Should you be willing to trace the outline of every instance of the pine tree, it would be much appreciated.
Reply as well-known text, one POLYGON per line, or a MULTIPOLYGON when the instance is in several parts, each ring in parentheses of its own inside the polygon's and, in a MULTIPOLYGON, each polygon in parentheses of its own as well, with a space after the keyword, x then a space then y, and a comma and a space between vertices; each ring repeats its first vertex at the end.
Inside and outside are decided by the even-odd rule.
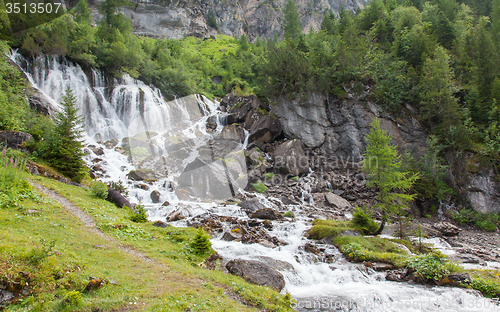
POLYGON ((377 202, 372 208, 379 208, 382 215, 382 222, 379 228, 373 235, 377 235, 381 233, 389 217, 394 216, 400 216, 406 207, 405 203, 414 199, 415 195, 410 195, 406 194, 412 187, 414 183, 418 178, 418 174, 400 170, 402 163, 394 145, 390 145, 391 136, 381 129, 379 120, 375 119, 371 126, 371 130, 366 137, 368 144, 362 163, 364 171, 367 175, 367 186, 378 189, 377 202))
POLYGON ((301 28, 300 19, 296 4, 294 0, 288 0, 283 11, 284 11, 285 20, 284 29, 284 33, 285 39, 294 41, 298 40, 301 34, 301 28))
POLYGON ((202 227, 199 227, 197 231, 193 240, 190 245, 193 250, 194 255, 202 256, 209 252, 211 249, 211 245, 210 238, 206 232, 204 231, 202 227))
POLYGON ((51 157, 52 159, 51 164, 63 174, 78 182, 82 179, 85 174, 85 164, 82 158, 84 154, 82 137, 83 129, 83 117, 78 114, 79 109, 76 106, 76 98, 73 94, 69 86, 68 86, 63 97, 62 106, 62 111, 56 115, 56 123, 55 134, 53 139, 51 157))

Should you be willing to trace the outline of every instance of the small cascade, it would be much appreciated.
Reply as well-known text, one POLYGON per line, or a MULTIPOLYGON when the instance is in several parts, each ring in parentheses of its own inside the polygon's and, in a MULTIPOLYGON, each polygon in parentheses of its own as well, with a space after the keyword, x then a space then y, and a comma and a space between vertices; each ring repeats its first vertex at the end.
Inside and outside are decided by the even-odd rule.
MULTIPOLYGON (((499 310, 490 301, 464 289, 420 286, 386 281, 384 275, 358 264, 349 263, 336 248, 328 244, 315 244, 322 251, 321 255, 309 252, 306 247, 310 241, 303 235, 311 226, 308 208, 314 205, 311 186, 314 179, 312 169, 308 176, 301 178, 302 192, 302 204, 284 204, 278 198, 245 192, 247 170, 244 152, 248 145, 249 132, 245 130, 245 140, 241 142, 219 139, 227 120, 227 114, 217 110, 219 103, 197 94, 167 102, 160 91, 126 75, 118 80, 96 70, 85 70, 63 58, 43 57, 27 60, 14 51, 11 57, 26 73, 31 83, 50 99, 52 105, 57 107, 68 84, 77 98, 80 111, 85 118, 85 125, 87 146, 85 160, 103 182, 122 181, 127 188, 131 202, 145 205, 150 220, 166 220, 172 212, 180 212, 187 219, 170 222, 177 226, 183 226, 201 216, 221 216, 249 220, 247 215, 238 205, 226 204, 226 200, 238 193, 244 198, 255 197, 263 206, 284 212, 293 211, 297 217, 292 221, 272 221, 272 228, 264 231, 283 243, 272 246, 260 243, 244 244, 240 242, 222 240, 222 234, 212 239, 214 249, 227 260, 239 258, 272 262, 285 277, 286 285, 283 292, 290 292, 297 301, 296 310, 301 311, 484 311, 499 310), (142 180, 134 177, 133 170, 152 170, 154 177, 142 180), (216 125, 208 130, 206 124, 210 122, 216 125)), ((224 223, 224 229, 228 230, 230 225, 224 223)))

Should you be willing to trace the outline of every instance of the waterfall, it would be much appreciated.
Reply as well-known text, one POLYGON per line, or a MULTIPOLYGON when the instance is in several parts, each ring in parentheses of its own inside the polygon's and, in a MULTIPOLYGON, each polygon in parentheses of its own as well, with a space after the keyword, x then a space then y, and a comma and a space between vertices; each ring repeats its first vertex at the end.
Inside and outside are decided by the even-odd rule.
MULTIPOLYGON (((66 87, 70 86, 78 100, 77 105, 85 119, 87 149, 86 162, 102 172, 100 179, 105 182, 122 180, 126 183, 132 203, 144 203, 150 220, 164 220, 173 211, 180 211, 187 219, 172 224, 185 226, 187 220, 202 214, 236 217, 244 220, 249 218, 238 206, 222 203, 220 199, 230 198, 236 190, 246 195, 250 195, 241 190, 248 183, 243 173, 247 171, 243 150, 247 146, 249 133, 245 132, 244 142, 217 140, 227 120, 217 109, 219 103, 197 94, 167 102, 160 91, 126 75, 118 80, 94 69, 84 70, 79 66, 62 58, 44 57, 28 60, 14 51, 10 57, 24 70, 33 86, 47 96, 56 108, 60 103, 66 87), (148 183, 131 180, 127 173, 136 169, 153 169, 158 175, 148 183), (211 116, 216 121, 216 129, 208 132, 206 124, 211 116), (152 202, 151 191, 160 192, 160 202, 152 202), (183 197, 177 190, 180 184, 191 197, 183 197), (228 172, 238 172, 232 177, 228 172)), ((305 177, 301 205, 285 205, 277 198, 256 194, 257 198, 265 207, 277 208, 277 202, 288 211, 294 211, 297 217, 295 221, 272 221, 273 229, 267 232, 287 244, 273 248, 259 244, 244 244, 240 242, 222 240, 220 235, 212 239, 213 247, 227 260, 238 258, 277 262, 283 264, 278 270, 285 276, 286 284, 283 292, 290 292, 297 301, 297 311, 470 311, 499 311, 493 302, 470 290, 447 287, 434 287, 386 281, 384 275, 358 264, 349 263, 336 248, 328 244, 317 244, 330 259, 326 262, 303 248, 309 241, 303 234, 310 226, 307 207, 314 204, 309 183, 305 177)))

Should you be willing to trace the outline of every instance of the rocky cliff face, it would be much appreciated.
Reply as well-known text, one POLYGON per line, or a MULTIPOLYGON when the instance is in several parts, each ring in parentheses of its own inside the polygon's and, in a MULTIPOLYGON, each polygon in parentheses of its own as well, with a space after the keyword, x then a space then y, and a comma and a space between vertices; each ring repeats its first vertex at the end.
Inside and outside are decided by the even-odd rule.
POLYGON ((272 106, 272 111, 280 120, 284 133, 291 138, 299 138, 308 148, 315 149, 318 154, 333 158, 343 159, 346 161, 359 162, 366 148, 366 136, 370 130, 370 125, 376 117, 380 119, 382 128, 392 135, 394 144, 398 146, 400 152, 409 151, 417 157, 421 155, 427 136, 417 120, 409 111, 404 111, 398 118, 384 111, 376 104, 366 99, 366 95, 356 96, 352 94, 346 99, 340 99, 318 94, 312 94, 304 99, 279 99, 276 105, 272 106))
MULTIPOLYGON (((184 36, 208 37, 217 34, 217 30, 207 24, 209 13, 214 15, 220 32, 227 35, 235 37, 240 36, 245 33, 251 41, 255 41, 257 37, 268 39, 272 39, 276 33, 281 38, 284 18, 283 11, 286 0, 176 0, 170 1, 138 1, 134 7, 123 9, 123 13, 130 19, 136 34, 155 37, 180 39, 184 36)), ((346 10, 354 10, 358 7, 363 7, 369 0, 316 0, 312 1, 298 0, 296 2, 300 16, 302 27, 306 33, 311 27, 315 30, 319 29, 324 13, 329 10, 338 13, 342 5, 346 10)), ((90 3, 94 8, 101 0, 97 0, 90 3)), ((94 18, 99 19, 98 13, 94 18)))

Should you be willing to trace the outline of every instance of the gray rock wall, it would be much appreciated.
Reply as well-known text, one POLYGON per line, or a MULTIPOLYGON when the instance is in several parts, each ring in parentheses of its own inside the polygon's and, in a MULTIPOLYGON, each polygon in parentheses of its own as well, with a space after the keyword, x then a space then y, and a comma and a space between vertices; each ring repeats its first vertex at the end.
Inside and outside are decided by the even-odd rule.
POLYGON ((382 128, 390 133, 393 138, 393 143, 397 145, 400 152, 407 150, 418 157, 422 152, 427 136, 418 121, 408 112, 403 112, 397 119, 392 115, 382 111, 380 107, 369 101, 354 97, 342 100, 318 94, 312 94, 304 99, 300 98, 291 99, 281 98, 272 108, 272 113, 278 117, 282 125, 283 131, 287 137, 300 139, 308 148, 316 148, 325 156, 341 158, 357 162, 362 159, 362 155, 366 148, 366 141, 365 137, 369 132, 371 124, 376 117, 380 119, 382 128))

